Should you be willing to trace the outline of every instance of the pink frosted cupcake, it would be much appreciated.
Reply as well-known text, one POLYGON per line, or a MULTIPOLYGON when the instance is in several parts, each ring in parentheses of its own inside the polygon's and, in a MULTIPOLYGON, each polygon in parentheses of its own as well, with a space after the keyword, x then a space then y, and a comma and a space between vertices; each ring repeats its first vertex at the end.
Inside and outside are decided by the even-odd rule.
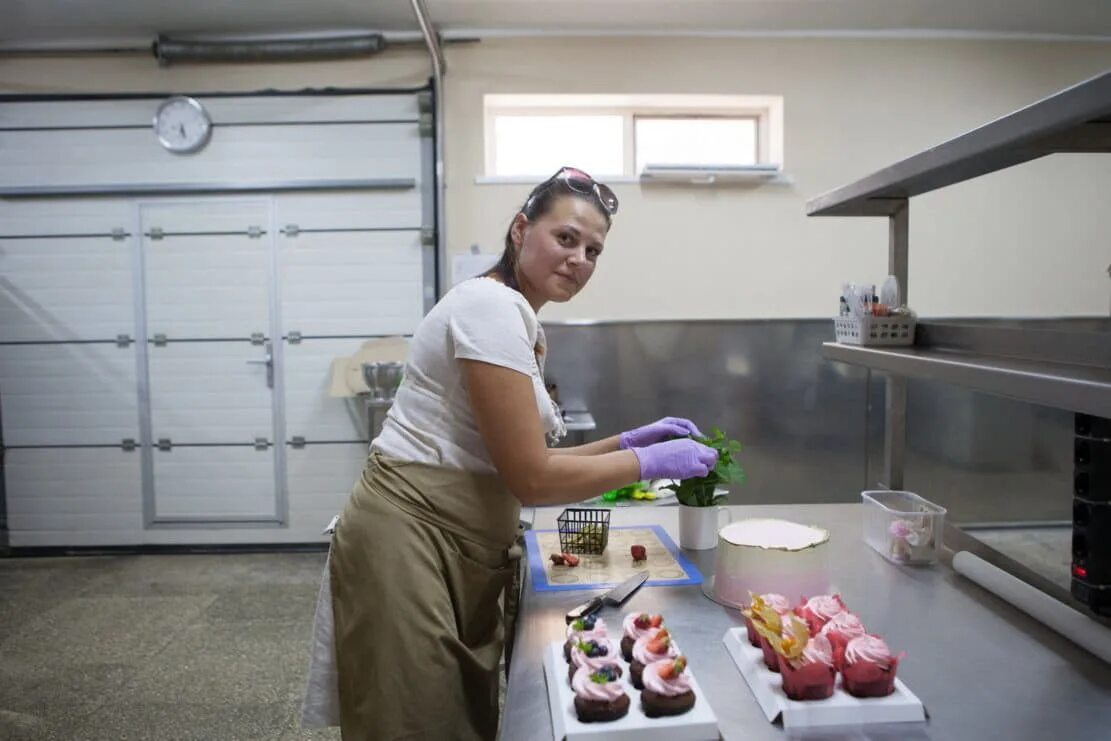
POLYGON ((630 666, 630 676, 633 686, 638 689, 643 689, 642 674, 646 666, 657 661, 676 658, 679 654, 678 648, 672 640, 666 629, 661 629, 650 635, 643 636, 636 641, 632 652, 633 656, 630 666))
POLYGON ((850 639, 845 650, 842 673, 844 689, 855 697, 881 697, 889 695, 893 692, 897 666, 904 654, 893 656, 886 644, 880 637, 868 634, 850 639))
POLYGON ((865 628, 857 616, 849 612, 843 612, 832 617, 819 631, 819 635, 828 638, 833 650, 834 666, 839 672, 843 667, 844 651, 849 641, 853 638, 867 634, 865 628))
POLYGON ((642 674, 643 688, 641 695, 641 702, 646 716, 651 717, 678 715, 689 711, 695 704, 695 696, 691 686, 689 673, 685 672, 686 660, 682 655, 673 660, 669 659, 654 662, 645 666, 642 674))
POLYGON ((810 598, 796 608, 795 613, 805 621, 811 635, 817 635, 825 624, 836 615, 848 611, 839 594, 832 595, 821 595, 810 598))
POLYGON ((604 667, 611 666, 615 668, 619 678, 623 672, 620 663, 617 646, 612 640, 603 637, 587 639, 576 644, 571 648, 569 673, 568 677, 571 682, 578 668, 586 668, 590 672, 595 672, 604 667))
POLYGON ((650 615, 646 613, 630 613, 623 618, 623 636, 621 640, 621 652, 626 661, 632 661, 632 652, 633 646, 637 640, 658 630, 663 626, 663 617, 659 615, 650 615))
POLYGON ((630 700, 623 687, 623 683, 619 681, 619 676, 613 672, 614 667, 610 666, 593 673, 584 667, 575 673, 570 683, 574 692, 574 704, 578 719, 585 723, 614 721, 626 715, 630 705, 630 700))
MULTIPOLYGON (((791 611, 790 605, 788 600, 784 595, 773 593, 768 593, 759 596, 763 603, 774 610, 781 616, 785 615, 791 611)), ((745 621, 748 640, 752 646, 757 647, 761 646, 759 634, 756 631, 751 618, 746 613, 745 621)))
POLYGON ((765 665, 770 671, 779 672, 778 660, 770 642, 773 638, 778 642, 786 616, 782 615, 759 595, 752 595, 752 602, 749 608, 742 612, 748 623, 756 634, 758 638, 758 646, 761 648, 765 665))
POLYGON ((570 662, 570 652, 574 644, 587 640, 607 637, 607 628, 604 620, 593 615, 577 619, 567 626, 566 635, 567 639, 564 645, 564 656, 566 661, 570 662))
MULTIPOLYGON (((794 658, 788 658, 783 653, 777 654, 783 682, 783 689, 789 699, 800 701, 828 699, 833 694, 836 674, 833 649, 829 640, 822 635, 812 637, 801 636, 806 642, 801 652, 794 658)), ((806 629, 800 622, 800 631, 806 629)))

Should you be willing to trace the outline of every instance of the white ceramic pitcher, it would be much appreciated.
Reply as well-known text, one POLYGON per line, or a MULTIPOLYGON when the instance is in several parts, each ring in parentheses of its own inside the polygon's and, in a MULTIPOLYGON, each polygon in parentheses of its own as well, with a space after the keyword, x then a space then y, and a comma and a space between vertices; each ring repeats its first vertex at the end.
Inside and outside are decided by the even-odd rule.
POLYGON ((695 550, 704 550, 716 548, 719 530, 723 525, 720 516, 724 513, 727 519, 725 525, 732 521, 732 516, 728 508, 724 506, 712 506, 700 507, 679 504, 679 547, 695 550))

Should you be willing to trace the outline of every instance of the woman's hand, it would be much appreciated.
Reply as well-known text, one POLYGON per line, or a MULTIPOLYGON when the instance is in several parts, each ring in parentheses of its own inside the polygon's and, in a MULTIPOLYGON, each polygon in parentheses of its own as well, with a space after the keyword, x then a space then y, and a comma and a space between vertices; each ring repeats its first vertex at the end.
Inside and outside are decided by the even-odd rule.
POLYGON ((640 463, 640 479, 645 480, 664 478, 680 479, 704 477, 712 470, 718 460, 718 451, 689 439, 684 438, 666 441, 645 447, 631 448, 640 463))
POLYGON ((620 434, 620 450, 643 447, 675 438, 693 436, 704 437, 696 425, 687 419, 675 417, 666 417, 652 423, 620 434))

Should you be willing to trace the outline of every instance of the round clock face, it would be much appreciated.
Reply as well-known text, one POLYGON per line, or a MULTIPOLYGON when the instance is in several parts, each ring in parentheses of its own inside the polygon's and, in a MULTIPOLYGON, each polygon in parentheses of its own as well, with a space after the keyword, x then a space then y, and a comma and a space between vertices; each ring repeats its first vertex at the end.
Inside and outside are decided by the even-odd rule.
POLYGON ((183 96, 175 96, 163 102, 154 117, 153 126, 160 143, 168 150, 175 153, 189 153, 198 151, 206 144, 211 132, 211 122, 205 109, 194 99, 183 96))

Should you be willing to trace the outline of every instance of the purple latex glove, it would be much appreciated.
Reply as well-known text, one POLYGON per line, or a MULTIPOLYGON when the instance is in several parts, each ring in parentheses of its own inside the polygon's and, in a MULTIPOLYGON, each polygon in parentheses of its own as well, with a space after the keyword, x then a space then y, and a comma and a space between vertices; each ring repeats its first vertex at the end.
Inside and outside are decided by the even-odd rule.
POLYGON ((682 438, 658 443, 645 447, 632 448, 640 463, 640 478, 646 480, 664 478, 682 479, 706 476, 717 462, 718 454, 716 450, 687 438, 682 438))
POLYGON ((678 437, 696 436, 703 437, 696 425, 687 419, 675 417, 666 417, 652 423, 620 434, 620 450, 647 446, 678 437))

